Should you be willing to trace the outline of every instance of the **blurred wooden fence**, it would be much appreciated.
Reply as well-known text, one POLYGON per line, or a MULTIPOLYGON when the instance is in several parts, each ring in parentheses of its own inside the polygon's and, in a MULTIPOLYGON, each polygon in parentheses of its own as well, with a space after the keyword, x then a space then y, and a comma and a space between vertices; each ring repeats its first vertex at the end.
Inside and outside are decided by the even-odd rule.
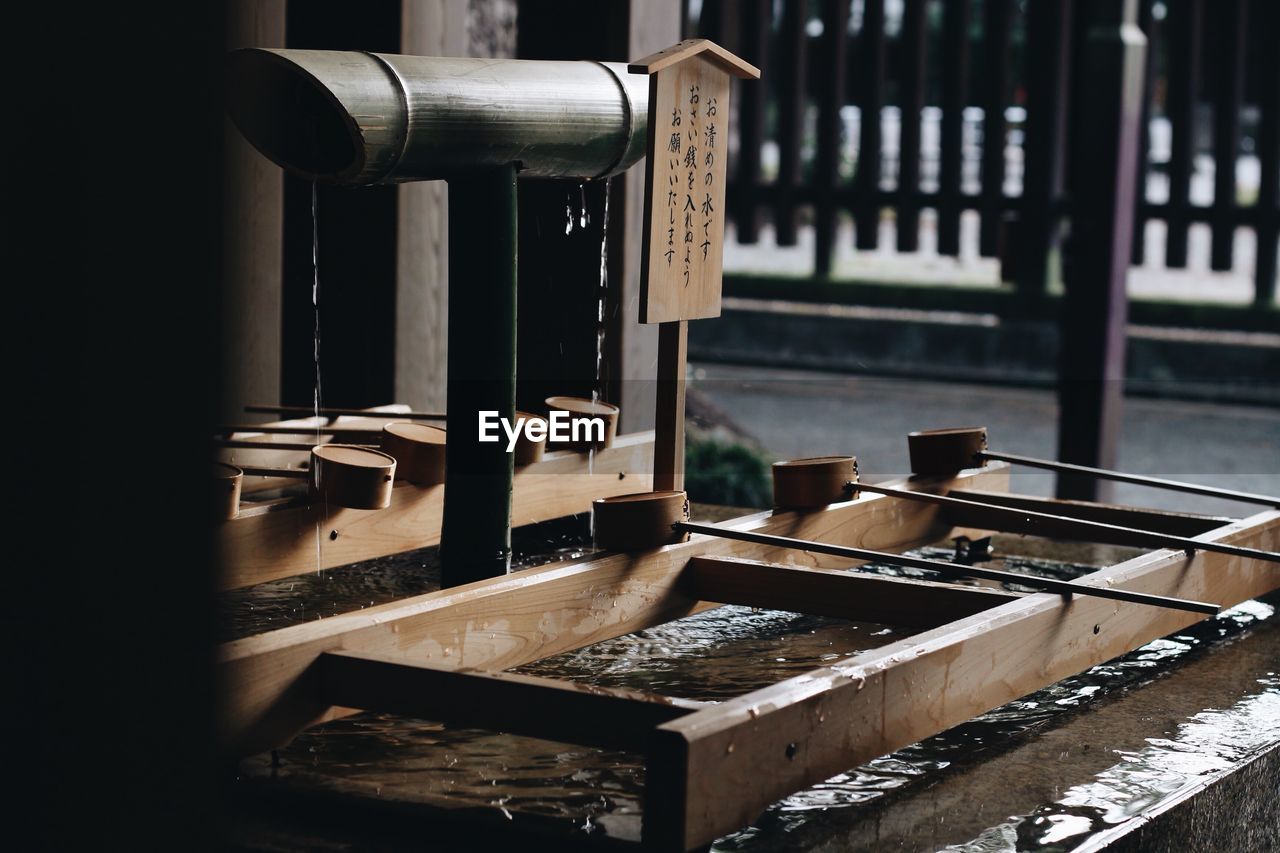
MULTIPOLYGON (((696 34, 715 39, 764 69, 766 84, 739 87, 737 163, 728 187, 739 242, 757 243, 762 223, 772 224, 778 245, 795 246, 801 220, 813 223, 816 278, 830 276, 841 215, 851 216, 857 249, 876 249, 883 211, 894 211, 897 252, 919 251, 921 209, 935 209, 937 252, 949 256, 961 253, 961 213, 972 210, 980 215, 978 253, 1001 259, 1009 306, 1043 303, 1060 234, 1071 215, 1071 189, 1093 175, 1089 162, 1071 163, 1069 127, 1090 121, 1092 94, 1079 84, 1086 1, 1052 0, 703 0, 690 21, 696 34), (1021 174, 1010 174, 1006 148, 1021 154, 1021 174), (898 130, 890 140, 884 134, 896 107, 898 130), (856 146, 851 138, 851 106, 857 108, 856 146), (926 131, 936 131, 936 144, 926 144, 926 131)), ((1132 260, 1141 264, 1148 251, 1144 223, 1162 219, 1166 227, 1163 262, 1172 269, 1188 266, 1188 228, 1202 222, 1211 228, 1210 269, 1231 270, 1237 229, 1255 230, 1254 307, 1214 315, 1233 326, 1258 327, 1273 323, 1280 227, 1280 4, 1273 0, 1139 0, 1138 21, 1149 41, 1144 73, 1132 260), (1257 157, 1259 190, 1253 199, 1237 197, 1237 164, 1244 155, 1257 157), (1212 171, 1212 201, 1192 198, 1198 160, 1203 183, 1212 171), (1146 189, 1153 170, 1168 188, 1161 200, 1148 200, 1146 189), (1151 138, 1152 116, 1166 129, 1157 148, 1151 138)), ((766 289, 795 298, 782 279, 766 289)), ((990 310, 990 298, 978 296, 974 310, 990 310)))

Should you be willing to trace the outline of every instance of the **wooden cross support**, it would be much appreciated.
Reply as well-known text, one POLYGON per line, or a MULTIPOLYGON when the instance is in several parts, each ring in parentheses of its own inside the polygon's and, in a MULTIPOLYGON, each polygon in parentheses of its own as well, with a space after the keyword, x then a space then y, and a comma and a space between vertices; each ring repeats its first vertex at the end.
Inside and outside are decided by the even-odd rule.
POLYGON ((641 275, 640 322, 660 324, 657 388, 654 489, 683 490, 684 421, 684 378, 687 349, 687 320, 719 316, 721 308, 722 268, 730 78, 760 79, 760 70, 706 39, 684 41, 630 64, 628 71, 650 75, 645 209, 641 275))

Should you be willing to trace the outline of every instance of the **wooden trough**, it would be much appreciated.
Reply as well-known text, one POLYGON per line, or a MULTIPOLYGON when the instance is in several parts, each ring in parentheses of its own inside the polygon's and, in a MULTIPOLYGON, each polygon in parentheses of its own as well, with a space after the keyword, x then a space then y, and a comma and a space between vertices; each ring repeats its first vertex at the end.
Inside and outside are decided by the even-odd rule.
MULTIPOLYGON (((364 709, 568 742, 632 750, 645 756, 647 768, 642 843, 646 849, 687 851, 750 823, 768 803, 1192 624, 1203 616, 1171 609, 1079 596, 1023 594, 847 571, 849 560, 695 534, 687 542, 536 568, 227 643, 220 651, 228 731, 239 754, 248 755, 282 744, 309 725, 364 709), (725 604, 738 604, 917 628, 920 633, 715 705, 509 673, 505 670, 725 604)), ((888 551, 903 551, 953 536, 1001 529, 1005 516, 975 506, 943 506, 867 493, 814 510, 764 512, 727 522, 722 527, 888 551)), ((1280 543, 1280 511, 1268 510, 1238 521, 1004 494, 1009 466, 997 463, 947 476, 892 483, 1073 517, 1099 519, 1200 539, 1274 550, 1280 543)), ((1232 605, 1280 588, 1280 565, 1207 551, 1156 550, 1086 575, 1075 582, 1232 605)))
MULTIPOLYGON (((220 588, 231 589, 439 544, 445 487, 434 466, 444 458, 422 452, 429 443, 419 441, 407 467, 414 474, 396 477, 386 509, 351 509, 296 493, 240 503, 236 517, 229 517, 230 481, 217 480, 218 525, 215 532, 221 567, 220 588), (317 528, 321 539, 317 559, 317 528)), ((653 432, 618 435, 607 448, 596 450, 590 460, 585 452, 565 450, 541 452, 540 446, 517 447, 517 466, 513 483, 512 526, 522 526, 589 511, 594 499, 648 490, 652 483, 653 432)), ((261 434, 244 441, 257 445, 247 450, 242 446, 222 451, 222 465, 252 460, 254 464, 289 468, 301 473, 307 451, 275 449, 275 444, 290 446, 314 428, 310 421, 281 421, 268 426, 295 427, 298 434, 261 434)), ((393 406, 361 416, 338 419, 342 427, 376 436, 403 406, 393 406)), ((295 485, 296 478, 245 477, 242 487, 245 497, 295 485)), ((435 429, 413 424, 397 426, 396 432, 418 433, 435 429)))

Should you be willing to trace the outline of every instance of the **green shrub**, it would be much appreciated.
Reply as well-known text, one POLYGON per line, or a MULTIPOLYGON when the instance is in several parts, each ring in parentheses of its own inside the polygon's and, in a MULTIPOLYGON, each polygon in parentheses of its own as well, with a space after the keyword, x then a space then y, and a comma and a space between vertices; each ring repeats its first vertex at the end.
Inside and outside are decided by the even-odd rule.
POLYGON ((732 506, 766 508, 772 505, 772 497, 769 460, 760 452, 742 444, 709 437, 701 438, 690 437, 686 444, 685 484, 691 501, 732 506))

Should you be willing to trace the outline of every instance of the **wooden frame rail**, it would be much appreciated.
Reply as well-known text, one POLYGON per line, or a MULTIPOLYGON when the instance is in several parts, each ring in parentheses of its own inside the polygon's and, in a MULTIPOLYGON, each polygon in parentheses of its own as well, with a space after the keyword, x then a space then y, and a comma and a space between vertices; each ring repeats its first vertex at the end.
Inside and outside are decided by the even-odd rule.
MULTIPOLYGON (((850 561, 697 535, 688 542, 634 554, 608 554, 581 562, 550 565, 228 643, 221 650, 228 738, 242 755, 283 743, 307 725, 364 708, 537 737, 643 752, 647 766, 642 842, 648 849, 693 849, 751 822, 770 802, 864 761, 895 750, 1197 621, 1190 613, 1092 598, 1004 592, 844 571, 850 561), (923 632, 722 703, 710 704, 500 672, 507 669, 724 604, 735 603, 922 628, 923 632)), ((886 550, 903 550, 981 528, 960 527, 938 507, 885 496, 867 495, 814 512, 757 513, 728 524, 743 529, 886 550)), ((1280 566, 1223 554, 1158 550, 1089 574, 1079 582, 1231 604, 1280 588, 1280 566)), ((1273 550, 1280 541, 1280 511, 1267 511, 1236 522, 1187 515, 1163 524, 1210 539, 1273 550)), ((994 465, 931 484, 976 493, 1000 488, 1007 482, 1007 467, 994 465)), ((1073 502, 1073 511, 1137 525, 1147 511, 1073 502)), ((1062 509, 1062 502, 1016 497, 1027 508, 1062 509)))

